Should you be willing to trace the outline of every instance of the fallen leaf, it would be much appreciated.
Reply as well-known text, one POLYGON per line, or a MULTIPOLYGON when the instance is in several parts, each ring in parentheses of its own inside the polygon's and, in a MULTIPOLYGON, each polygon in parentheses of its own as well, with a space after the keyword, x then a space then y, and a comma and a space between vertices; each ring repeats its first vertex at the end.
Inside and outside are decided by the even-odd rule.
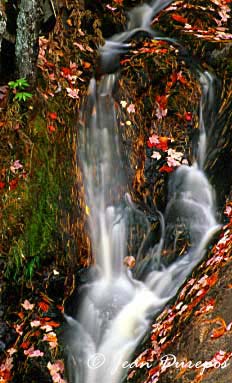
POLYGON ((127 112, 130 113, 135 113, 135 105, 133 104, 129 104, 129 106, 127 108, 127 112))
POLYGON ((85 69, 89 69, 91 66, 92 65, 88 62, 84 61, 82 61, 82 65, 85 69))
POLYGON ((158 160, 161 158, 161 154, 159 152, 153 151, 153 153, 151 157, 152 158, 158 160))
POLYGON ((29 348, 30 344, 30 341, 24 341, 26 342, 22 342, 20 346, 20 348, 23 348, 24 350, 29 348))
POLYGON ((74 99, 78 99, 79 97, 78 92, 79 94, 79 89, 76 89, 66 88, 66 90, 68 94, 69 97, 74 99))
POLYGON ((136 262, 135 263, 135 258, 132 256, 129 256, 125 257, 123 261, 124 265, 125 265, 130 268, 130 269, 134 267, 136 262))
POLYGON ((18 178, 16 178, 14 179, 9 182, 9 186, 10 190, 15 190, 18 184, 18 178))
POLYGON ((192 121, 192 113, 190 112, 186 112, 184 115, 185 120, 188 121, 192 121))
POLYGON ((56 127, 52 125, 48 125, 48 127, 47 127, 50 133, 51 132, 52 133, 56 131, 56 127))
POLYGON ((49 112, 48 115, 48 117, 52 119, 52 120, 56 120, 57 118, 57 113, 55 112, 49 112))
POLYGON ((127 103, 125 100, 121 100, 120 103, 124 109, 126 107, 127 103))
POLYGON ((44 312, 47 312, 49 309, 49 304, 45 303, 47 302, 41 301, 38 303, 39 308, 44 312))
POLYGON ((172 14, 171 16, 173 20, 174 20, 181 23, 185 24, 189 21, 187 19, 178 14, 172 14))
POLYGON ((174 168, 172 167, 166 166, 168 165, 164 165, 159 169, 159 172, 162 172, 160 173, 164 172, 169 173, 174 171, 174 168))
POLYGON ((37 357, 42 356, 40 357, 44 356, 44 353, 39 350, 40 349, 35 350, 34 347, 35 346, 31 346, 28 350, 24 350, 24 354, 29 357, 37 357))
POLYGON ((33 309, 35 305, 30 303, 28 300, 25 300, 24 303, 21 304, 22 307, 26 310, 32 310, 33 309))

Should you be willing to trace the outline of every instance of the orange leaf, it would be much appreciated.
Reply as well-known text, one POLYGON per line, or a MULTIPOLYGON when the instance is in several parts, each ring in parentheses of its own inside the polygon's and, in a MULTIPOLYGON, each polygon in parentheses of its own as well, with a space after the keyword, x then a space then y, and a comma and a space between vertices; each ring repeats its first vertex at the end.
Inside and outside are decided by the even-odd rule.
POLYGON ((91 64, 89 62, 83 61, 82 60, 82 64, 85 69, 87 69, 91 67, 91 64))
POLYGON ((207 282, 209 286, 213 286, 217 281, 218 279, 218 275, 216 274, 214 274, 210 276, 207 280, 207 282))
POLYGON ((38 303, 39 308, 44 312, 47 312, 49 308, 49 305, 43 301, 42 301, 38 303))
POLYGON ((178 22, 185 24, 186 24, 188 20, 180 15, 178 14, 172 14, 171 18, 172 16, 172 20, 173 19, 178 22))
POLYGON ((17 314, 21 320, 22 319, 24 318, 24 313, 22 311, 17 314))
POLYGON ((216 329, 213 329, 211 336, 212 339, 213 337, 213 339, 221 337, 226 331, 226 329, 223 325, 223 327, 220 327, 216 329))
POLYGON ((64 312, 64 307, 61 305, 57 305, 56 307, 62 312, 64 312))

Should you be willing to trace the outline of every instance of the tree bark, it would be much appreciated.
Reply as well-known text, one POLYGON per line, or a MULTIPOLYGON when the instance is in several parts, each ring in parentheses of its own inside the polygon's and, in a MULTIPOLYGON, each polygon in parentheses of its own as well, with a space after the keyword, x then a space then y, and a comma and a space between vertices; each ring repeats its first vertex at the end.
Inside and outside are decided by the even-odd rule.
POLYGON ((25 77, 29 79, 33 79, 35 71, 35 66, 38 54, 38 40, 41 21, 43 13, 41 1, 32 0, 30 1, 25 0, 21 0, 19 12, 17 20, 16 50, 15 48, 17 73, 20 78, 25 77))
POLYGON ((0 51, 1 53, 1 49, 2 41, 3 37, 6 30, 6 16, 3 8, 1 4, 0 6, 0 51))

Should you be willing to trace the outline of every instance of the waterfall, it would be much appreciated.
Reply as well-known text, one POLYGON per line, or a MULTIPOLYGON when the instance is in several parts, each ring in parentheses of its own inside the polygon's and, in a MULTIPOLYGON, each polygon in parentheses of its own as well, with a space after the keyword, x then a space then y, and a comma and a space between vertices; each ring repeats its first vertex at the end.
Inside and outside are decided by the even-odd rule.
POLYGON ((68 366, 69 372, 69 382, 74 383, 119 383, 125 374, 133 352, 148 328, 151 316, 160 311, 177 292, 193 269, 203 258, 207 244, 212 236, 219 228, 215 218, 214 203, 214 194, 203 170, 207 147, 207 139, 206 116, 208 108, 213 105, 214 96, 213 77, 207 72, 197 72, 202 91, 199 110, 200 134, 196 162, 190 167, 183 165, 177 169, 170 178, 168 198, 168 202, 164 216, 162 235, 159 243, 147 258, 154 260, 148 264, 138 256, 135 270, 133 274, 124 266, 123 260, 127 254, 127 223, 130 210, 122 200, 122 194, 125 190, 126 178, 123 169, 118 132, 118 125, 112 91, 118 75, 112 73, 115 65, 121 54, 130 48, 129 40, 139 31, 144 31, 157 38, 168 40, 149 28, 153 16, 172 2, 160 0, 134 8, 130 13, 127 30, 112 37, 101 50, 103 71, 110 73, 103 75, 98 85, 93 78, 90 83, 87 102, 81 113, 80 143, 79 154, 82 166, 87 204, 89 208, 89 225, 96 272, 95 280, 82 287, 83 300, 76 318, 66 317, 69 327, 70 338, 68 342, 69 354, 68 366), (177 257, 169 266, 162 265, 161 251, 170 242, 177 225, 184 226, 188 232, 191 245, 183 256, 177 257))

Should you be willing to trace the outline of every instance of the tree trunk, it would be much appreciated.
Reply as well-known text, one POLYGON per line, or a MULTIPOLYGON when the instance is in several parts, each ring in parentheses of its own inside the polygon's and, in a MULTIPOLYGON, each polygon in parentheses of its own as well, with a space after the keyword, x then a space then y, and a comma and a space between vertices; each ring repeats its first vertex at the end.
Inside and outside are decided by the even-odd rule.
POLYGON ((1 49, 2 41, 3 37, 6 30, 6 16, 3 8, 1 4, 0 6, 0 51, 1 53, 1 49))
POLYGON ((16 50, 15 48, 17 73, 20 78, 25 77, 29 79, 33 79, 35 71, 35 64, 37 59, 38 53, 38 39, 42 14, 43 14, 41 1, 31 0, 32 1, 22 0, 20 4, 20 8, 17 20, 16 50))

